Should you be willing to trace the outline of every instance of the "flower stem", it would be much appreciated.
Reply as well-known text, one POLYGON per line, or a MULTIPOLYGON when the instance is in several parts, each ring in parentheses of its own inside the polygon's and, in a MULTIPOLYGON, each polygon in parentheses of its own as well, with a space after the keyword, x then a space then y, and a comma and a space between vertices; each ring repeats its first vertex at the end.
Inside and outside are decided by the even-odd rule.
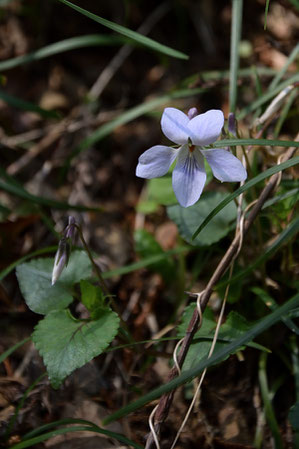
POLYGON ((239 44, 241 36, 242 22, 242 18, 243 0, 232 0, 232 11, 231 34, 231 44, 230 51, 231 55, 230 60, 230 68, 229 103, 229 108, 230 112, 235 113, 236 109, 237 97, 237 83, 239 64, 239 44))
POLYGON ((94 269, 97 276, 99 280, 100 285, 103 290, 104 294, 108 297, 115 312, 118 314, 122 327, 120 328, 123 335, 129 343, 133 343, 134 340, 129 331, 127 325, 121 316, 120 310, 113 297, 110 293, 99 266, 95 262, 92 255, 90 250, 84 238, 81 228, 78 224, 74 224, 77 230, 81 241, 86 251, 94 269))

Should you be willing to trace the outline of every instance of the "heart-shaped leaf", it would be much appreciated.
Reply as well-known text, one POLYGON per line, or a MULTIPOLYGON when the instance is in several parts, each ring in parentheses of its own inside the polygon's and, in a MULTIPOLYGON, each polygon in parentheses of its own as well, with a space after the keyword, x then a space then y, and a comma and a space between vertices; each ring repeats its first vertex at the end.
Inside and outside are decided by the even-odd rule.
POLYGON ((167 212, 170 219, 174 221, 177 225, 181 236, 190 244, 198 246, 208 246, 218 241, 229 233, 232 228, 233 222, 237 215, 237 210, 236 205, 232 202, 230 203, 217 214, 209 223, 199 236, 192 241, 192 236, 198 227, 208 215, 227 195, 227 194, 220 192, 206 192, 201 197, 199 201, 194 205, 190 207, 184 208, 179 205, 175 205, 167 207, 167 212))
POLYGON ((28 306, 33 312, 41 314, 46 314, 54 310, 66 308, 73 300, 72 291, 72 286, 82 279, 88 279, 91 275, 91 264, 86 253, 82 251, 74 251, 71 255, 68 265, 64 269, 58 281, 52 287, 51 282, 52 271, 54 262, 54 258, 38 258, 20 265, 17 267, 16 272, 20 288, 23 295, 28 306))
POLYGON ((78 320, 72 317, 68 310, 57 310, 50 313, 39 322, 32 335, 33 340, 42 357, 47 368, 49 378, 53 387, 58 388, 66 377, 76 369, 82 366, 103 352, 114 338, 117 333, 119 325, 119 319, 117 315, 108 308, 102 310, 101 316, 96 320, 87 322, 78 320))

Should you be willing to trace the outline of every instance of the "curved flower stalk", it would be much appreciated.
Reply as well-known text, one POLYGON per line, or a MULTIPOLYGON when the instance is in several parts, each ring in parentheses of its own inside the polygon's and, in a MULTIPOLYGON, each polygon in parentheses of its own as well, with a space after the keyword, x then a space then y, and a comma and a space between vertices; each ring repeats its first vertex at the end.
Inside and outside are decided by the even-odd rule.
POLYGON ((196 203, 200 197, 206 180, 206 175, 204 165, 204 157, 209 164, 215 177, 222 182, 241 182, 247 178, 246 170, 240 161, 226 149, 205 148, 217 140, 221 132, 224 122, 223 112, 219 110, 211 110, 198 115, 196 108, 189 109, 188 116, 176 108, 166 108, 163 113, 161 121, 162 130, 166 137, 180 147, 176 148, 160 145, 153 146, 141 155, 136 170, 136 176, 149 179, 165 175, 174 161, 177 160, 172 176, 173 189, 177 199, 181 206, 188 207, 196 203))

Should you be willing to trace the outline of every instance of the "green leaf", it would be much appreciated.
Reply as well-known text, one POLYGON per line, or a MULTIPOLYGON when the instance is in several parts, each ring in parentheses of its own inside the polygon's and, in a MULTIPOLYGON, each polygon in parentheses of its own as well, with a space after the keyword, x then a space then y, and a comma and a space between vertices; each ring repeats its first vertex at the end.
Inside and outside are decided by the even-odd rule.
MULTIPOLYGON (((268 169, 264 172, 259 174, 239 188, 234 192, 226 197, 218 206, 213 209, 193 234, 192 239, 195 239, 201 231, 205 228, 212 218, 216 215, 228 204, 241 194, 254 186, 268 177, 274 174, 296 165, 299 161, 299 155, 285 162, 272 167, 268 169)), ((299 142, 297 142, 299 146, 299 142)))
POLYGON ((148 187, 148 197, 149 201, 155 201, 159 204, 164 205, 169 205, 177 203, 177 200, 174 193, 172 185, 172 175, 167 175, 160 178, 149 179, 147 187, 148 187))
POLYGON ((31 337, 26 337, 26 338, 19 342, 14 345, 7 350, 3 353, 0 356, 0 363, 1 363, 15 351, 20 347, 24 345, 26 343, 31 340, 31 337))
POLYGON ((150 48, 155 51, 157 51, 176 58, 183 59, 188 59, 188 56, 183 53, 161 44, 143 35, 131 30, 127 28, 96 15, 82 8, 81 8, 66 0, 59 0, 60 2, 65 4, 82 14, 91 19, 102 25, 135 41, 142 45, 150 48))
MULTIPOLYGON (((276 302, 273 297, 268 294, 268 292, 258 287, 254 287, 250 290, 262 300, 264 304, 272 310, 276 310, 278 306, 276 302)), ((299 335, 299 330, 298 326, 294 323, 294 321, 287 317, 282 317, 282 320, 285 324, 290 330, 298 335, 299 335)))
POLYGON ((141 199, 143 200, 139 201, 136 207, 136 211, 142 214, 148 215, 146 214, 151 214, 157 211, 159 207, 159 203, 157 201, 144 199, 145 200, 141 199))
POLYGON ((253 139, 249 138, 247 139, 227 139, 218 141, 213 143, 213 148, 224 148, 230 146, 230 147, 235 146, 270 146, 291 147, 299 147, 299 141, 290 141, 282 140, 274 139, 276 140, 266 139, 253 139))
POLYGON ((200 246, 208 246, 218 241, 229 233, 232 228, 232 224, 237 215, 237 208, 235 203, 231 202, 215 217, 211 220, 206 228, 202 232, 200 237, 196 237, 193 241, 192 237, 198 227, 199 224, 204 222, 205 218, 228 196, 224 193, 220 192, 206 192, 201 197, 199 201, 194 205, 185 209, 179 205, 169 206, 167 209, 168 217, 177 224, 181 236, 188 242, 193 245, 200 246))
MULTIPOLYGON (((204 314, 201 328, 195 333, 194 340, 187 354, 183 367, 183 371, 189 369, 201 360, 207 358, 210 350, 216 327, 216 323, 213 312, 210 308, 206 308, 204 314)), ((224 324, 221 325, 215 349, 215 351, 219 350, 227 345, 236 338, 238 338, 250 329, 250 325, 245 318, 236 312, 232 311, 229 314, 224 324)), ((187 307, 183 315, 181 324, 178 327, 178 337, 183 338, 186 334, 188 326, 197 304, 192 303, 187 307)), ((258 349, 267 351, 267 349, 259 345, 258 344, 258 349)), ((248 346, 254 346, 249 341, 248 346)), ((229 355, 226 355, 222 360, 226 359, 229 355)))
MULTIPOLYGON (((140 229, 134 232, 135 247, 137 254, 142 258, 146 259, 147 257, 163 255, 164 252, 161 246, 149 232, 143 229, 140 229)), ((149 268, 152 271, 160 273, 166 282, 172 280, 175 272, 176 272, 173 260, 170 258, 165 258, 167 259, 157 261, 157 262, 150 265, 149 268)))
POLYGON ((65 210, 94 211, 100 211, 100 208, 92 208, 84 206, 78 205, 73 205, 66 202, 62 202, 40 196, 34 195, 30 193, 22 187, 13 181, 13 178, 5 181, 0 181, 0 190, 3 190, 11 194, 33 203, 46 206, 55 209, 65 210))
MULTIPOLYGON (((114 438, 125 443, 130 446, 131 445, 139 449, 144 449, 139 445, 130 440, 121 434, 116 433, 106 429, 103 429, 92 422, 84 419, 74 418, 66 418, 56 421, 55 421, 36 427, 32 430, 24 435, 23 439, 27 441, 29 439, 38 435, 45 436, 44 432, 59 426, 73 424, 81 424, 89 427, 91 432, 100 433, 109 437, 114 438)), ((65 429, 72 429, 75 427, 72 426, 65 429)), ((46 440, 44 437, 42 441, 46 440)), ((67 434, 67 431, 63 432, 67 434)))
POLYGON ((237 120, 241 120, 249 114, 249 113, 254 111, 274 97, 279 93, 286 87, 299 81, 299 75, 297 72, 296 74, 282 82, 273 89, 271 89, 244 108, 241 110, 239 114, 237 114, 237 120))
POLYGON ((88 322, 82 322, 73 318, 67 310, 54 310, 38 323, 32 335, 33 341, 42 356, 48 372, 49 378, 53 387, 58 388, 66 377, 76 369, 82 366, 103 352, 114 338, 117 333, 119 325, 119 318, 112 310, 103 310, 101 315, 97 320, 88 322))
POLYGON ((57 54, 79 48, 92 46, 113 45, 119 45, 125 43, 125 39, 119 36, 112 36, 96 34, 90 35, 78 36, 60 41, 46 46, 24 55, 20 56, 4 61, 0 61, 0 71, 7 70, 30 62, 35 61, 57 54))
MULTIPOLYGON (((131 440, 130 440, 121 434, 104 429, 103 429, 88 421, 79 419, 63 419, 35 429, 38 431, 43 428, 50 428, 64 424, 68 425, 67 427, 56 429, 49 432, 43 433, 37 436, 28 438, 10 447, 10 449, 26 449, 24 448, 35 446, 45 441, 58 435, 63 435, 75 432, 83 432, 83 431, 96 433, 105 435, 110 438, 113 438, 127 445, 127 446, 131 446, 137 449, 143 449, 143 447, 131 440), (81 424, 83 425, 73 425, 76 424, 81 424), (70 423, 73 426, 69 426, 70 423)), ((33 433, 31 431, 28 435, 33 433)))
POLYGON ((5 92, 0 90, 0 99, 1 99, 9 105, 11 106, 22 110, 34 112, 41 116, 45 118, 54 118, 56 119, 60 118, 60 114, 55 111, 50 111, 43 109, 36 105, 32 103, 23 100, 17 97, 10 95, 5 92))
MULTIPOLYGON (((214 314, 211 308, 207 306, 204 312, 204 317, 201 328, 196 332, 195 337, 196 338, 203 334, 208 335, 211 331, 215 329, 216 325, 214 314)), ((185 309, 182 318, 181 322, 177 328, 177 334, 179 338, 183 338, 186 334, 188 326, 195 309, 196 305, 195 303, 190 303, 185 309)))
POLYGON ((72 290, 73 285, 83 279, 88 279, 91 275, 91 264, 86 253, 82 251, 74 251, 71 255, 68 265, 63 271, 59 279, 54 286, 51 285, 51 280, 54 258, 43 258, 35 259, 29 262, 22 264, 17 267, 16 272, 20 288, 27 305, 33 312, 41 314, 46 314, 54 310, 61 310, 67 307, 73 301, 72 290))
POLYGON ((102 290, 98 287, 93 285, 89 282, 85 280, 80 280, 81 297, 81 301, 85 306, 88 310, 92 319, 97 319, 101 313, 103 309, 107 309, 107 306, 105 306, 105 299, 102 290))

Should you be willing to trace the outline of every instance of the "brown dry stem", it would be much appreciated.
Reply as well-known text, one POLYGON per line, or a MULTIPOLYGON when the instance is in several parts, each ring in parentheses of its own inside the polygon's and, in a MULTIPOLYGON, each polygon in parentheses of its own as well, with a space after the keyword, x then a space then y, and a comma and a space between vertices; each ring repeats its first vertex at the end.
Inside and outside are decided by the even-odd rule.
MULTIPOLYGON (((209 281, 201 297, 201 308, 203 313, 207 305, 214 287, 229 267, 235 256, 238 250, 240 239, 245 236, 253 223, 265 202, 274 190, 280 178, 280 172, 271 177, 259 197, 248 216, 247 220, 245 221, 242 235, 238 232, 225 254, 219 263, 215 271, 209 281)), ((154 428, 157 436, 161 435, 161 428, 168 415, 172 403, 174 390, 163 395, 160 400, 154 416, 154 428)), ((180 351, 177 358, 178 366, 182 367, 188 351, 199 324, 199 316, 196 308, 189 323, 184 341, 182 342, 180 351)), ((296 147, 291 147, 285 154, 281 162, 284 162, 292 158, 296 151, 296 147)), ((147 438, 146 449, 151 449, 155 443, 151 432, 147 438)), ((175 365, 171 370, 168 377, 169 382, 178 375, 175 365)))

